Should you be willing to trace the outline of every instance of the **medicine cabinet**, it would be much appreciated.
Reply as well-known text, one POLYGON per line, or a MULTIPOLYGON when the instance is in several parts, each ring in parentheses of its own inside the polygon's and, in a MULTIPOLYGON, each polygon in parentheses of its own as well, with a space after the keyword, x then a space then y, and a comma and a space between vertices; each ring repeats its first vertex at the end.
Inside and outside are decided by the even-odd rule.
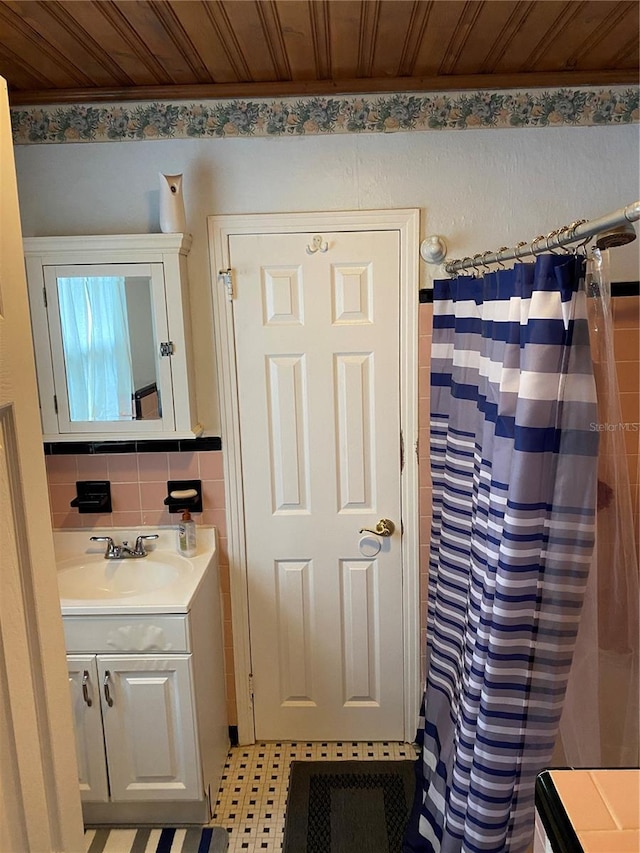
POLYGON ((24 246, 44 441, 119 440, 166 438, 192 438, 202 432, 195 415, 186 257, 192 240, 182 234, 151 234, 24 238, 24 246))

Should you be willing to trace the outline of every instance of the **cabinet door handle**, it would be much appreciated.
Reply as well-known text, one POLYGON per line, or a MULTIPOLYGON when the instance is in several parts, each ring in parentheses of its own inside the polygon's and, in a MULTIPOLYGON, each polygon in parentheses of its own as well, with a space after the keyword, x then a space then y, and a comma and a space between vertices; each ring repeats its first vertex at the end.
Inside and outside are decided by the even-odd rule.
POLYGON ((103 684, 105 698, 108 706, 112 707, 114 703, 110 693, 109 687, 110 671, 106 669, 103 684))
POLYGON ((88 707, 92 707, 92 701, 89 697, 88 689, 89 675, 88 670, 84 670, 83 674, 82 683, 82 692, 84 701, 88 707))

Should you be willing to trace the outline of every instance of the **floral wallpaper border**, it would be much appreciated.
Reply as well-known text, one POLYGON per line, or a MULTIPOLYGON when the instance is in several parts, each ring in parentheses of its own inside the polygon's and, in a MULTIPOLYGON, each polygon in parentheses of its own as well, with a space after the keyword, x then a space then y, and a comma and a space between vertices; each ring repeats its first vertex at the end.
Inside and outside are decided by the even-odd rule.
POLYGON ((556 126, 607 126, 640 122, 638 87, 614 87, 523 91, 508 90, 446 93, 399 93, 388 95, 319 96, 273 100, 211 100, 200 103, 174 102, 152 102, 12 108, 11 113, 14 143, 19 144, 127 141, 158 139, 181 139, 306 136, 339 133, 378 133, 460 129, 549 127, 556 126))

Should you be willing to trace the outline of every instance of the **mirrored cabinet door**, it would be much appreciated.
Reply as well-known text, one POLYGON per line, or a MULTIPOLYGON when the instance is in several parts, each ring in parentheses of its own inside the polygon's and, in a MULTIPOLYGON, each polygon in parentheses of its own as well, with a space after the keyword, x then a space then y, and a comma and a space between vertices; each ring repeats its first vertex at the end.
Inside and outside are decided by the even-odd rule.
POLYGON ((192 437, 201 431, 196 421, 191 370, 188 298, 186 287, 186 256, 189 240, 181 235, 154 234, 94 237, 30 238, 24 240, 43 428, 44 440, 117 439, 167 437, 192 437))
POLYGON ((160 264, 45 266, 44 275, 51 337, 53 369, 60 431, 67 432, 104 431, 106 421, 111 431, 129 431, 135 421, 144 421, 144 430, 171 431, 175 426, 171 401, 171 372, 168 351, 169 338, 164 298, 163 268, 160 264))

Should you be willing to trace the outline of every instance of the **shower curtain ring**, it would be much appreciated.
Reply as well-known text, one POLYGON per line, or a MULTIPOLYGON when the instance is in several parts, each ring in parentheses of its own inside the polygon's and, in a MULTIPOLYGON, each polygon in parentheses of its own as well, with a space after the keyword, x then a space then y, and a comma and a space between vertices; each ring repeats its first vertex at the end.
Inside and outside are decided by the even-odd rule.
MULTIPOLYGON (((575 237, 575 230, 581 225, 587 222, 586 218, 573 221, 568 228, 568 236, 572 242, 575 237)), ((579 249, 583 247, 587 243, 590 238, 588 236, 586 239, 577 245, 572 248, 571 253, 575 255, 578 254, 579 249)))
POLYGON ((496 254, 496 261, 498 265, 501 269, 505 270, 506 268, 501 259, 500 256, 503 252, 508 250, 508 246, 504 246, 499 248, 496 254))
POLYGON ((544 235, 538 235, 532 240, 531 245, 531 254, 535 257, 542 253, 537 250, 537 243, 544 239, 544 235))
POLYGON ((481 259, 482 266, 484 266, 487 271, 491 273, 491 269, 489 265, 484 260, 486 256, 492 254, 492 250, 487 250, 482 254, 481 259))
MULTIPOLYGON (((557 232, 557 236, 556 238, 558 242, 568 239, 568 233, 570 230, 571 226, 567 225, 563 225, 557 232)), ((558 246, 565 255, 572 253, 571 249, 566 246, 567 245, 558 246)))
POLYGON ((521 255, 519 251, 518 250, 523 247, 527 245, 527 241, 521 241, 516 244, 516 245, 514 249, 514 253, 515 257, 517 260, 521 260, 521 255))
POLYGON ((461 263, 463 263, 463 265, 466 260, 471 261, 471 265, 472 267, 473 265, 475 270, 475 265, 473 263, 473 258, 470 256, 464 256, 462 259, 461 263))
POLYGON ((547 234, 545 239, 546 243, 546 250, 553 254, 557 255, 562 253, 553 250, 555 249, 549 247, 549 241, 553 238, 557 238, 560 233, 561 233, 561 229, 556 229, 551 231, 547 234))
POLYGON ((461 262, 460 259, 456 259, 454 258, 444 264, 444 269, 447 274, 455 278, 459 277, 460 271, 459 269, 454 269, 455 265, 461 262))

